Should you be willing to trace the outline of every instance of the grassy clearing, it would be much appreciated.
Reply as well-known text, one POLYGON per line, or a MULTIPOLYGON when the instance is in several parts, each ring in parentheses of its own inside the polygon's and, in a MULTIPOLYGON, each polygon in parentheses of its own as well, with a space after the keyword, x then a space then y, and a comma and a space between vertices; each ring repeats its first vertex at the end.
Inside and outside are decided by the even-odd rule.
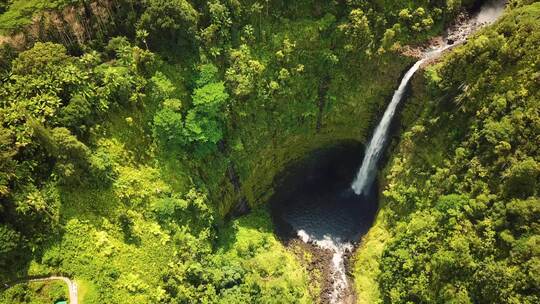
POLYGON ((79 302, 82 303, 91 303, 97 296, 97 292, 93 283, 87 280, 83 279, 76 279, 75 281, 78 287, 78 292, 79 302))
POLYGON ((49 304, 54 303, 60 300, 66 300, 68 297, 68 286, 62 281, 49 281, 45 282, 35 282, 18 284, 0 293, 0 303, 5 304, 12 304, 16 303, 23 304, 27 303, 36 304, 49 304))

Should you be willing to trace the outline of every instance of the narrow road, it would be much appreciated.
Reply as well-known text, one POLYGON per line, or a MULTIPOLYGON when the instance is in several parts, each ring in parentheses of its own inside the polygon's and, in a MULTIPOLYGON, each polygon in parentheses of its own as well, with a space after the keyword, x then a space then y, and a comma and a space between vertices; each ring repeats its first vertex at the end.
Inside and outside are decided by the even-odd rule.
POLYGON ((58 276, 51 276, 49 277, 30 279, 25 282, 43 282, 48 281, 61 280, 65 282, 68 286, 69 292, 69 304, 78 304, 78 287, 76 283, 70 279, 66 277, 58 276))

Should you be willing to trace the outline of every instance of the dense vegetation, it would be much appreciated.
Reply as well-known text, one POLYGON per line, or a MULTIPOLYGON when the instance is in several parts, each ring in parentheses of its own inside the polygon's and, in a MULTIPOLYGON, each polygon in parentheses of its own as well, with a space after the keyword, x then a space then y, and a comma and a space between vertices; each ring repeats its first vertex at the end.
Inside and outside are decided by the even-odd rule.
MULTIPOLYGON (((0 43, 0 269, 0 282, 31 275, 59 273, 74 277, 84 291, 84 303, 312 303, 321 291, 302 263, 276 239, 264 204, 272 193, 272 181, 285 165, 308 151, 345 139, 364 140, 392 93, 402 70, 413 60, 398 55, 402 45, 421 42, 438 33, 462 9, 474 1, 356 1, 122 0, 82 1, 0 0, 0 43), (255 210, 245 217, 230 219, 251 209, 255 210)), ((414 100, 406 110, 408 130, 390 167, 382 223, 386 236, 377 279, 367 279, 380 287, 380 299, 386 302, 443 302, 450 299, 493 302, 531 301, 538 295, 538 198, 538 57, 538 4, 512 10, 503 22, 487 30, 428 71, 427 83, 416 84, 414 100), (452 180, 445 189, 440 180, 452 180)), ((23 286, 2 295, 16 301, 23 286)))
MULTIPOLYGON (((539 56, 540 2, 510 10, 497 24, 476 34, 466 45, 456 49, 426 71, 424 81, 417 80, 414 87, 414 98, 410 100, 402 118, 408 126, 402 137, 396 153, 386 171, 383 213, 376 228, 388 230, 388 235, 380 232, 374 238, 384 239, 385 244, 380 253, 376 282, 379 287, 381 300, 386 303, 534 303, 540 302, 540 225, 540 183, 540 155, 539 151, 540 117, 539 56)), ((359 267, 369 265, 369 261, 361 257, 359 252, 359 267)))
POLYGON ((54 281, 50 282, 39 282, 23 283, 15 286, 9 289, 0 296, 0 303, 54 303, 68 299, 68 290, 64 282, 58 281, 54 281))

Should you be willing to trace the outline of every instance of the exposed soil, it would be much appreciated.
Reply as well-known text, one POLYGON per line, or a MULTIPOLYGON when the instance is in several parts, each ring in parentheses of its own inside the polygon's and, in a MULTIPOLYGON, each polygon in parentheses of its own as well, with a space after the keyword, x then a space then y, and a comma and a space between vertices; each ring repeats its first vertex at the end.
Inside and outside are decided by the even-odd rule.
POLYGON ((472 20, 474 20, 473 16, 467 12, 462 12, 456 17, 455 21, 450 24, 443 35, 431 38, 431 39, 421 44, 412 46, 410 45, 403 46, 400 51, 403 55, 419 59, 423 58, 428 51, 440 48, 448 44, 457 44, 466 42, 466 37, 475 30, 479 26, 472 20))
MULTIPOLYGON (((401 47, 400 51, 403 55, 420 59, 424 56, 424 54, 430 50, 437 49, 447 45, 459 44, 466 43, 468 37, 480 28, 486 25, 489 21, 484 20, 481 16, 477 15, 478 12, 473 12, 463 11, 457 15, 455 19, 446 29, 443 35, 435 37, 421 44, 413 46, 409 45, 401 47)), ((492 1, 492 3, 496 3, 501 2, 504 8, 505 1, 492 1)))
MULTIPOLYGON (((286 247, 297 256, 303 266, 305 267, 309 274, 309 285, 313 288, 312 292, 319 292, 313 295, 317 298, 320 304, 330 304, 331 295, 333 290, 332 270, 331 263, 333 252, 327 249, 323 249, 311 243, 306 243, 297 238, 298 239, 291 239, 287 242, 286 247)), ((345 304, 350 304, 355 303, 356 297, 354 293, 354 288, 348 288, 348 294, 342 296, 342 302, 345 304)), ((352 277, 349 270, 350 264, 350 258, 353 254, 353 252, 348 252, 346 259, 347 272, 349 275, 349 284, 352 284, 352 277)))

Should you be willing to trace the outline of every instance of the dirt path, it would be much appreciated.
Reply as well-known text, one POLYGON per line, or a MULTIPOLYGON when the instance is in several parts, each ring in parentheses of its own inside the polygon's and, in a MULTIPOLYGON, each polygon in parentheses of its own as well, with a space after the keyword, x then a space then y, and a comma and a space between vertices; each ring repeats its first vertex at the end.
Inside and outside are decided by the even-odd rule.
POLYGON ((76 283, 70 279, 66 277, 58 276, 49 276, 51 277, 35 278, 29 279, 25 281, 21 281, 21 283, 24 282, 43 282, 48 281, 61 280, 65 282, 68 286, 69 292, 69 304, 78 304, 78 287, 76 283))

